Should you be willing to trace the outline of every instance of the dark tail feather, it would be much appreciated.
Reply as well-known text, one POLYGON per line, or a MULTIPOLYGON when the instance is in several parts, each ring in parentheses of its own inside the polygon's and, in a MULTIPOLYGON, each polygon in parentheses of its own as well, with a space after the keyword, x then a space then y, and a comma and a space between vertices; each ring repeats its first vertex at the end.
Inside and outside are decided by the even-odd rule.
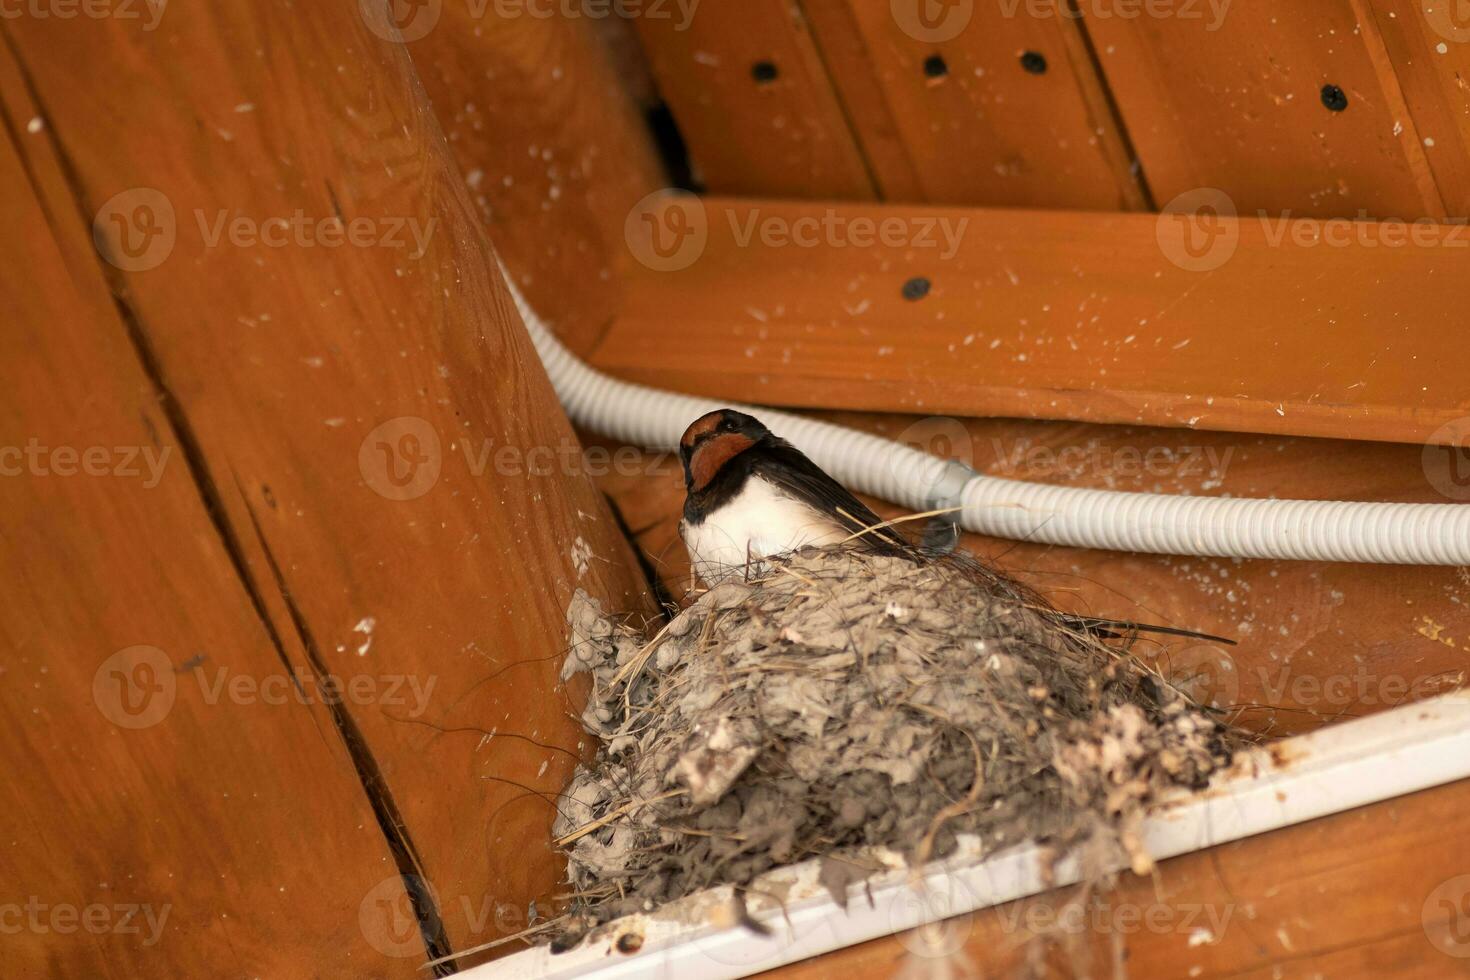
POLYGON ((1111 639, 1120 638, 1130 633, 1144 633, 1161 634, 1208 640, 1233 646, 1238 644, 1236 640, 1193 630, 1093 617, 1086 617, 1060 613, 1058 617, 1063 624, 1076 629, 1111 639))

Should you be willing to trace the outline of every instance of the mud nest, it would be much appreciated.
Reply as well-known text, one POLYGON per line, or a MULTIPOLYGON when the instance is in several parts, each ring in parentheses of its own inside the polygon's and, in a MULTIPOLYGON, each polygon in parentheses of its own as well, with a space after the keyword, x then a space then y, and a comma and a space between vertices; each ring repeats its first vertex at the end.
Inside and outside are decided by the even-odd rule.
POLYGON ((1054 851, 1109 849, 1119 863, 1143 872, 1152 866, 1136 835, 1146 804, 1168 787, 1201 787, 1228 762, 1232 737, 1220 722, 1128 655, 1129 637, 1106 639, 1077 627, 1018 586, 964 557, 919 561, 842 551, 807 551, 786 558, 755 581, 727 582, 706 593, 650 639, 612 620, 580 592, 568 613, 574 641, 563 675, 589 671, 594 681, 583 724, 604 742, 594 763, 579 770, 561 797, 554 835, 567 852, 575 921, 587 927, 721 884, 743 885, 772 867, 874 845, 902 852, 914 866, 952 851, 958 833, 976 834, 986 854, 1027 840, 1052 845, 1054 851))

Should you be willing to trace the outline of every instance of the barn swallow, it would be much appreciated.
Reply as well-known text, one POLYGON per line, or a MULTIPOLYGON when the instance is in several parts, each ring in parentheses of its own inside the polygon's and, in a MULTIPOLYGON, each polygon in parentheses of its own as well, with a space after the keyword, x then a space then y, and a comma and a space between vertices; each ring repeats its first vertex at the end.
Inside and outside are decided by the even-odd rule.
MULTIPOLYGON (((687 496, 679 529, 697 575, 709 588, 768 557, 811 546, 846 544, 863 550, 921 561, 933 556, 931 551, 911 544, 811 460, 752 416, 727 408, 702 415, 686 429, 679 443, 687 496)), ((1200 638, 1235 645, 1233 640, 1191 630, 1056 612, 1037 596, 993 572, 989 574, 1062 625, 1101 638, 1117 638, 1140 632, 1200 638)))
POLYGON ((847 542, 861 549, 883 553, 906 553, 911 546, 867 507, 799 450, 774 434, 754 417, 726 408, 701 416, 686 429, 679 443, 687 494, 679 530, 700 580, 711 586, 763 558, 811 546, 827 546, 847 542))

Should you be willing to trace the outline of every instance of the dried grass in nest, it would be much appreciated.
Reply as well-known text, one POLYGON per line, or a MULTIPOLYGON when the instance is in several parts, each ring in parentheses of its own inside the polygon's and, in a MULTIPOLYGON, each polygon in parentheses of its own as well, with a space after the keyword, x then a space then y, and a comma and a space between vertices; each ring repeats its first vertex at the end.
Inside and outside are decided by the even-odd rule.
POLYGON ((1021 587, 960 556, 914 562, 848 550, 804 551, 766 567, 758 581, 730 581, 708 592, 649 640, 616 623, 581 593, 569 611, 574 643, 563 674, 589 670, 595 683, 582 721, 604 744, 593 766, 580 769, 561 799, 554 833, 568 854, 573 907, 570 920, 590 926, 720 884, 742 885, 773 867, 868 846, 892 847, 916 865, 953 850, 958 832, 978 835, 987 853, 1028 840, 1054 845, 1054 850, 1110 851, 1141 873, 1152 867, 1135 834, 1146 804, 1165 787, 1200 787, 1228 761, 1231 736, 1216 720, 1127 654, 1127 640, 1110 643, 1075 628, 1021 587))

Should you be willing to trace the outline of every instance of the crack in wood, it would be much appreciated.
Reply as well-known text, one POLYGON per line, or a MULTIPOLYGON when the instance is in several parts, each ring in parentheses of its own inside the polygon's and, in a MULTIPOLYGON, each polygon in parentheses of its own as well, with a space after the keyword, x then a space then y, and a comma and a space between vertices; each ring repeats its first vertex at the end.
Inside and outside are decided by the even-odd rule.
MULTIPOLYGON (((344 743, 392 854, 414 909, 430 959, 439 960, 453 955, 435 899, 429 888, 427 874, 391 791, 360 729, 342 703, 327 704, 332 718, 344 743)), ((253 509, 246 499, 246 509, 274 583, 285 604, 290 618, 320 687, 324 687, 330 673, 304 615, 294 599, 259 524, 253 509)), ((434 976, 447 976, 458 970, 452 960, 434 966, 434 976)))
MULTIPOLYGON (((106 268, 99 257, 96 265, 131 346, 179 444, 180 453, 233 570, 271 644, 297 691, 305 693, 266 604, 264 594, 250 571, 242 542, 230 523, 219 486, 210 474, 202 444, 180 402, 167 382, 162 365, 135 311, 123 296, 123 275, 106 268)), ((326 705, 379 825, 418 920, 428 957, 439 962, 432 970, 435 977, 451 975, 456 969, 437 904, 428 886, 420 858, 382 773, 359 727, 341 703, 326 705)), ((240 495, 271 573, 317 680, 323 682, 328 672, 307 624, 292 596, 243 491, 240 495)), ((83 184, 60 137, 52 126, 48 135, 61 175, 90 239, 90 223, 83 184)), ((44 119, 49 117, 31 74, 8 32, 0 32, 26 88, 27 96, 44 119)), ((48 209, 25 153, 18 153, 54 236, 61 242, 63 230, 48 209)), ((7 111, 0 110, 8 137, 20 148, 20 140, 7 111)))

